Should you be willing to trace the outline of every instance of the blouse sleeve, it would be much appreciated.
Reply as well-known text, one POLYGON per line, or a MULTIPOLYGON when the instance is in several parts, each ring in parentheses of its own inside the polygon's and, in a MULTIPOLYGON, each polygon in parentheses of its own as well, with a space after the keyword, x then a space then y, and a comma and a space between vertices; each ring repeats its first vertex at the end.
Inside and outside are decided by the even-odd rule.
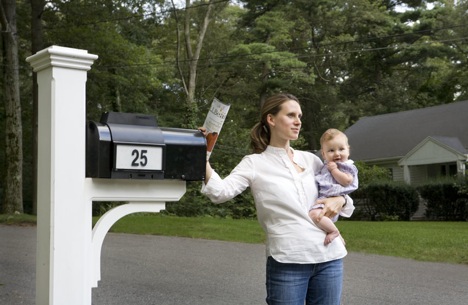
POLYGON ((349 195, 345 195, 347 200, 346 204, 342 209, 340 212, 340 216, 347 217, 347 218, 351 217, 355 209, 355 207, 352 199, 349 195))
POLYGON ((249 187, 254 176, 254 166, 252 160, 249 156, 246 156, 234 169, 227 177, 223 179, 213 170, 212 174, 207 184, 203 183, 201 193, 206 195, 213 203, 223 203, 233 198, 244 191, 248 187, 249 187))

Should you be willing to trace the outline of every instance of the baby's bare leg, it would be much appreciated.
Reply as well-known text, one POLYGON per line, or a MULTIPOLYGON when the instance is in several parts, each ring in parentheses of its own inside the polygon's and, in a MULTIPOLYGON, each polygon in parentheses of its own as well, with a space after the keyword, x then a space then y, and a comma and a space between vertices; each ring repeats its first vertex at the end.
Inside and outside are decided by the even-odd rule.
MULTIPOLYGON (((321 209, 314 209, 309 212, 309 215, 316 225, 321 229, 327 233, 324 243, 326 245, 330 244, 336 237, 340 236, 340 233, 338 229, 330 218, 323 216, 320 221, 318 221, 318 217, 321 211, 321 209)), ((344 244, 344 240, 342 239, 342 240, 344 244)))

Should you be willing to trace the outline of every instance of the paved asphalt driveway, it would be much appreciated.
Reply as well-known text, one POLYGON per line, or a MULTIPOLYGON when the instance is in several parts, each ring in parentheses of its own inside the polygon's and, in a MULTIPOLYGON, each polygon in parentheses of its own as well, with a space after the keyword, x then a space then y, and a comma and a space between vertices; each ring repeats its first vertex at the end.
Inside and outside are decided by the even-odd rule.
MULTIPOLYGON (((242 305, 265 304, 264 273, 264 246, 182 238, 109 233, 104 243, 102 255, 102 277, 98 288, 93 289, 93 305, 242 305)), ((468 305, 468 266, 436 263, 427 263, 390 257, 350 253, 345 260, 345 274, 343 300, 343 305, 468 305)), ((5 226, 0 225, 0 305, 35 304, 35 255, 36 227, 5 226)))

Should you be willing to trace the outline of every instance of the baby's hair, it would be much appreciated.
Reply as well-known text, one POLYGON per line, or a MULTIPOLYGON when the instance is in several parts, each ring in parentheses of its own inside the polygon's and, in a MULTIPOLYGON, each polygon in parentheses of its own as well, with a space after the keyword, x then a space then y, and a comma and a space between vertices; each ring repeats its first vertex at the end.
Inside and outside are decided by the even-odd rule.
POLYGON ((323 146, 323 143, 331 140, 337 136, 339 135, 343 135, 345 138, 347 142, 348 140, 348 139, 346 135, 342 132, 339 130, 334 128, 330 128, 323 133, 320 139, 320 145, 323 146))

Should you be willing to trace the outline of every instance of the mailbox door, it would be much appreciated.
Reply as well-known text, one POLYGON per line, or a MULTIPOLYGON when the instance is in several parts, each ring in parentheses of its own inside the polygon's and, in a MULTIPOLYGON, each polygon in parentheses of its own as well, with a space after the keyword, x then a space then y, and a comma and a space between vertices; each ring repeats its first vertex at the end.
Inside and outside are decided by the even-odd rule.
POLYGON ((202 133, 197 130, 180 129, 172 128, 161 128, 166 146, 166 160, 165 179, 180 179, 190 181, 201 181, 205 179, 206 167, 206 141, 202 133))

